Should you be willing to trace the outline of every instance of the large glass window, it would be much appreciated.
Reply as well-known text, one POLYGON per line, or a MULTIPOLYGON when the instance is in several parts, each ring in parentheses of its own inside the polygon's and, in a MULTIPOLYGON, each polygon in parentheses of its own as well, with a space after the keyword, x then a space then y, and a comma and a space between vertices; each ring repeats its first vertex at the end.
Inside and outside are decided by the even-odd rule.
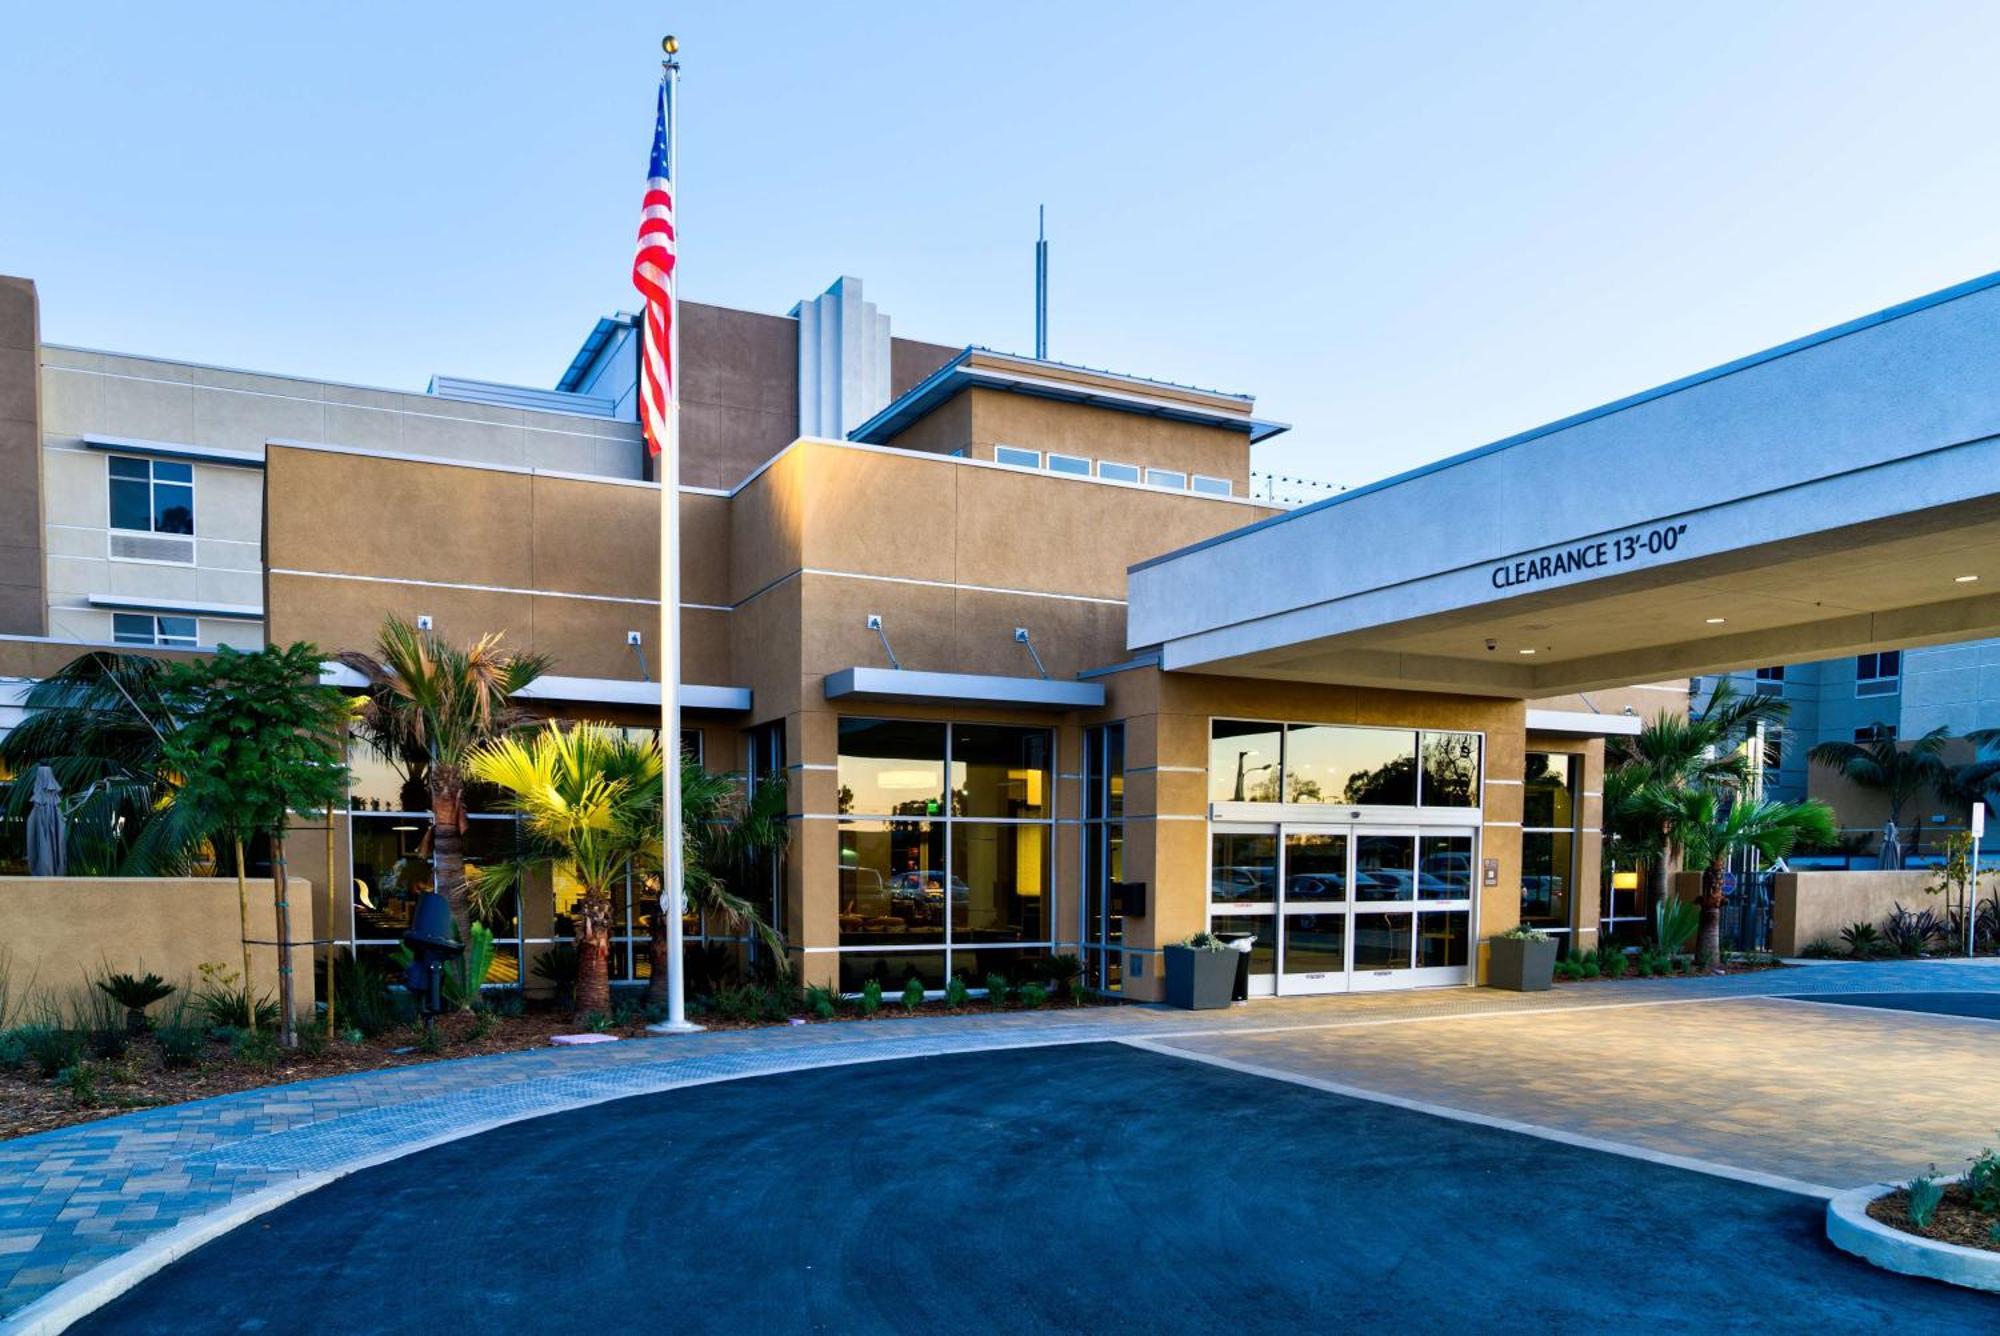
POLYGON ((1525 758, 1521 886, 1521 922, 1553 933, 1567 933, 1572 927, 1578 805, 1576 801, 1580 776, 1580 756, 1566 753, 1528 752, 1525 758))
POLYGON ((1215 719, 1210 727, 1209 794, 1211 803, 1285 803, 1307 805, 1473 809, 1480 805, 1481 736, 1470 732, 1435 732, 1370 726, 1215 719))
POLYGON ((1893 694, 1900 689, 1900 650, 1886 650, 1856 656, 1856 696, 1872 696, 1893 694))
POLYGON ((1280 800, 1284 735, 1280 724, 1217 719, 1212 726, 1209 768, 1210 801, 1215 802, 1275 802, 1280 800))
POLYGON ((1210 901, 1213 906, 1238 908, 1248 905, 1269 906, 1275 903, 1277 887, 1277 836, 1273 833, 1241 833, 1217 831, 1212 838, 1211 886, 1210 901))
POLYGON ((198 644, 198 622, 194 617, 158 616, 147 614, 116 613, 112 615, 114 643, 152 646, 192 648, 198 644))
POLYGON ((1047 730, 985 725, 955 725, 952 730, 952 815, 959 816, 1035 819, 1048 816, 1051 735, 1047 730))
POLYGON ((1086 730, 1083 778, 1083 837, 1084 853, 1081 939, 1087 985, 1110 993, 1122 989, 1122 945, 1124 920, 1113 889, 1124 880, 1123 850, 1124 844, 1125 727, 1117 722, 1086 730))
POLYGON ((867 975, 842 960, 841 978, 887 977, 911 970, 927 980, 948 970, 978 988, 987 973, 1023 959, 1021 946, 1044 955, 1053 941, 1053 732, 1047 729, 844 717, 839 723, 837 770, 840 814, 838 920, 841 948, 929 947, 900 965, 893 956, 870 954, 867 975), (1005 945, 1007 952, 974 955, 974 948, 1005 945))
POLYGON ((839 721, 837 774, 839 813, 859 815, 921 817, 942 815, 946 725, 932 722, 844 718, 839 721))
POLYGON ((110 528, 172 534, 192 535, 195 531, 194 484, 192 467, 189 463, 114 455, 108 459, 110 528))

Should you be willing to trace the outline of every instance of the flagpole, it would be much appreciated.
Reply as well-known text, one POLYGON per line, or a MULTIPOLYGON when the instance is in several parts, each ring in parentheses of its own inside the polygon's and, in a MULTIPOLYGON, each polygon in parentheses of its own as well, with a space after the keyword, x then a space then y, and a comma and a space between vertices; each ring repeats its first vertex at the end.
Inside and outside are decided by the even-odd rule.
MULTIPOLYGON (((679 501, 680 453, 680 321, 678 313, 678 262, 669 290, 668 439, 661 453, 660 560, 661 617, 660 636, 664 817, 661 904, 667 930, 668 1014, 663 1023, 648 1028, 665 1033, 700 1029, 686 1019, 685 996, 683 861, 681 769, 681 669, 679 501)), ((676 239, 680 230, 681 184, 678 168, 678 42, 670 36, 661 44, 668 57, 662 63, 666 100, 668 171, 676 239)))

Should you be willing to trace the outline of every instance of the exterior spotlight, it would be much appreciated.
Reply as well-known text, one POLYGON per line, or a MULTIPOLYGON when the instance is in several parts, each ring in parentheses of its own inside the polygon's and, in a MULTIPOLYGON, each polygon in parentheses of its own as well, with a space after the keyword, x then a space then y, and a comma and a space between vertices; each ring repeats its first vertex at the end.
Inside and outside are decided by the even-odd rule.
POLYGON ((661 47, 664 53, 670 57, 676 55, 678 51, 678 39, 672 35, 667 35, 662 39, 661 47))
POLYGON ((1711 625, 1720 625, 1725 623, 1726 619, 1718 616, 1719 617, 1710 617, 1705 619, 1706 624, 1711 625))
POLYGON ((1522 655, 1534 655, 1537 651, 1533 648, 1522 648, 1517 652, 1522 655))
POLYGON ((1962 584, 1976 582, 1980 577, 1975 574, 1956 576, 1953 582, 1962 584))

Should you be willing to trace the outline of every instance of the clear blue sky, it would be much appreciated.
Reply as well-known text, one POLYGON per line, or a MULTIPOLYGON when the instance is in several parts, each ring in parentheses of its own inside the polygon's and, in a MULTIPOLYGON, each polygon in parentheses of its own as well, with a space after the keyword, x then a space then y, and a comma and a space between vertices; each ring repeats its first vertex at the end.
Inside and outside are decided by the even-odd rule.
POLYGON ((1251 393, 1296 432, 1260 450, 1259 466, 1359 483, 2000 267, 1999 6, 1908 4, 1355 4, 729 4, 53 5, 20 7, 0 44, 0 269, 39 280, 48 340, 382 385, 421 387, 432 371, 550 385, 598 314, 634 303, 627 279, 662 30, 684 38, 683 292, 691 298, 781 312, 843 272, 862 276, 900 335, 1028 350, 1035 204, 1051 209, 1053 356, 1251 393))

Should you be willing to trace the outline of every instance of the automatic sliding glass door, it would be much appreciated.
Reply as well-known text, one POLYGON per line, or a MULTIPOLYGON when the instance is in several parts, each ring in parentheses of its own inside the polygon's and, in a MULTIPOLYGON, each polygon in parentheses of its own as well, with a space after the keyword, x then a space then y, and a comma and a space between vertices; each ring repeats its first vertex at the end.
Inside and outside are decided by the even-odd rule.
POLYGON ((1347 949, 1349 934, 1350 837, 1349 833, 1287 827, 1285 833, 1279 945, 1280 972, 1278 990, 1286 995, 1345 991, 1348 985, 1347 949))

